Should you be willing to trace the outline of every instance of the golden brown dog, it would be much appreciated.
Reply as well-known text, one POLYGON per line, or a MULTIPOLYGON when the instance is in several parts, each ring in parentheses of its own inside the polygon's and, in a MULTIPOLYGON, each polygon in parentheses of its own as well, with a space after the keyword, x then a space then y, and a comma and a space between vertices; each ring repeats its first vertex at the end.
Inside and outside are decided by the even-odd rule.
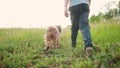
POLYGON ((60 25, 58 26, 52 26, 48 27, 45 35, 44 34, 44 39, 45 45, 45 47, 46 45, 45 50, 50 50, 48 49, 54 47, 55 48, 59 48, 60 35, 61 31, 61 26, 60 25), (52 45, 53 45, 53 46, 52 47, 52 45))

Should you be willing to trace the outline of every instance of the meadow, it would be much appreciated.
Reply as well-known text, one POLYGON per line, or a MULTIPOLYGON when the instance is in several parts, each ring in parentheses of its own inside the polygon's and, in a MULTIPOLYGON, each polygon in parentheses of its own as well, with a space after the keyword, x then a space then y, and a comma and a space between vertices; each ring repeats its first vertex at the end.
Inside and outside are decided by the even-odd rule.
POLYGON ((61 34, 60 47, 59 49, 52 49, 46 52, 44 50, 45 45, 43 36, 44 36, 46 30, 45 29, 29 28, 31 29, 13 28, 1 28, 0 31, 0 68, 120 68, 120 24, 117 23, 119 22, 113 22, 111 23, 107 22, 103 22, 101 23, 91 23, 90 25, 91 29, 91 33, 94 46, 94 60, 93 60, 90 58, 85 57, 83 51, 84 47, 81 35, 81 33, 79 32, 77 40, 77 45, 74 51, 72 51, 71 43, 71 39, 70 35, 71 35, 70 29, 71 31, 70 27, 63 29, 61 34))

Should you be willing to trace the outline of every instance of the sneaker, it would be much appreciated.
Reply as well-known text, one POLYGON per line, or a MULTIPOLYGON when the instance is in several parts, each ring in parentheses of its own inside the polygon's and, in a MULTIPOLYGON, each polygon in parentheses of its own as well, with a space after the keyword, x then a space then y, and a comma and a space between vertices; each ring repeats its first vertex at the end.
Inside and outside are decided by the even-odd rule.
POLYGON ((75 47, 72 47, 72 52, 76 51, 75 50, 75 47))
POLYGON ((93 48, 91 47, 86 47, 85 50, 85 55, 89 57, 92 57, 93 55, 93 48))

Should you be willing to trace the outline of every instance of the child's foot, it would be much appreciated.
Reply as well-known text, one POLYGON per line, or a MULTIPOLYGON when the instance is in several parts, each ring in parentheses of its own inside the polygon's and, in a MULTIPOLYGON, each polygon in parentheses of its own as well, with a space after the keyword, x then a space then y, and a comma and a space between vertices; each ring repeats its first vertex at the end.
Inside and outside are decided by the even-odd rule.
POLYGON ((93 48, 91 47, 86 47, 85 50, 85 55, 89 57, 92 57, 93 55, 93 48))

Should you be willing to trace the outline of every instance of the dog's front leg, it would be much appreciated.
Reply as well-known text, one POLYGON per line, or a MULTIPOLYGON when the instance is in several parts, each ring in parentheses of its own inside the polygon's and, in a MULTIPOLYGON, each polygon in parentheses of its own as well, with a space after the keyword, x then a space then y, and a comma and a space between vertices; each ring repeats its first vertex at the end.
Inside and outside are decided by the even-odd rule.
POLYGON ((53 44, 55 49, 56 47, 57 49, 57 39, 54 39, 53 44))
POLYGON ((59 40, 57 39, 55 40, 54 41, 54 48, 59 48, 59 40))
POLYGON ((50 49, 50 45, 51 41, 47 40, 46 39, 46 43, 45 41, 46 45, 45 50, 49 50, 50 49))
POLYGON ((58 37, 57 44, 56 48, 59 48, 59 39, 58 37))

